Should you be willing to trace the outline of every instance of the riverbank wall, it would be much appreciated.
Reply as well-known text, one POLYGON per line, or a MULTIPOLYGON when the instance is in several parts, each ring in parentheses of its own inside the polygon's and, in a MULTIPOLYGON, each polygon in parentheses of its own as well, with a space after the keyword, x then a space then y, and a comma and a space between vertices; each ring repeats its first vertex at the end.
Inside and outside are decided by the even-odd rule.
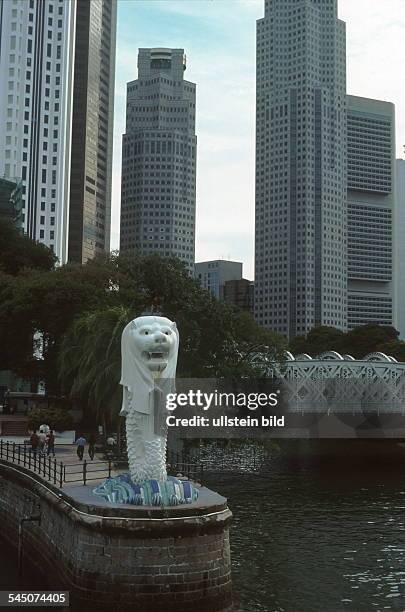
POLYGON ((23 532, 24 558, 41 569, 55 588, 70 591, 71 605, 87 609, 95 608, 99 610, 133 608, 142 611, 163 610, 181 612, 232 612, 232 598, 229 535, 229 526, 232 515, 224 498, 202 487, 199 501, 191 505, 166 508, 151 508, 116 505, 93 505, 76 500, 74 495, 43 481, 29 470, 0 461, 0 533, 14 546, 18 545, 18 532, 21 519, 32 516, 38 517, 40 522, 24 523, 23 532))

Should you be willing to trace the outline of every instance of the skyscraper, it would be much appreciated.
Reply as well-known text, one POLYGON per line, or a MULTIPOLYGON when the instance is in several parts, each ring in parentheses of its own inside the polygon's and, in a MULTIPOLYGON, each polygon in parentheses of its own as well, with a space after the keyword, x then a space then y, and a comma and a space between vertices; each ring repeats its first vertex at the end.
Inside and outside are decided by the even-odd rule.
POLYGON ((195 277, 203 288, 208 290, 219 300, 223 300, 225 283, 231 280, 242 280, 243 264, 239 262, 224 260, 211 260, 213 261, 197 262, 195 265, 195 277))
POLYGON ((73 109, 70 192, 68 260, 82 263, 105 251, 109 251, 110 243, 112 151, 113 147, 113 124, 115 57, 116 16, 117 8, 116 0, 78 0, 76 21, 73 109))
POLYGON ((157 253, 163 256, 176 256, 185 262, 189 270, 193 272, 195 246, 196 168, 195 101, 195 84, 184 80, 186 61, 183 49, 149 48, 139 50, 138 63, 138 79, 127 84, 127 103, 126 132, 123 136, 122 159, 121 226, 120 250, 144 254, 157 253))
POLYGON ((345 24, 337 18, 337 0, 265 0, 265 17, 257 21, 256 182, 256 272, 255 317, 260 324, 290 337, 305 333, 316 325, 328 325, 343 329, 347 327, 347 221, 346 166, 346 65, 345 24))
POLYGON ((0 175, 10 178, 23 179, 23 218, 24 230, 30 237, 40 240, 53 248, 60 259, 65 262, 67 255, 67 240, 69 181, 71 119, 75 16, 75 3, 52 0, 40 3, 33 0, 0 0, 0 175))
POLYGON ((405 159, 398 159, 396 162, 396 175, 397 179, 396 184, 396 199, 397 211, 395 227, 395 237, 397 265, 397 312, 397 328, 400 332, 400 339, 405 340, 405 238, 405 159))
POLYGON ((395 279, 394 224, 396 195, 395 182, 395 107, 391 103, 348 95, 348 123, 347 132, 348 164, 348 328, 371 323, 396 326, 396 296, 395 279))
MULTIPOLYGON (((113 64, 114 52, 115 5, 113 0, 0 0, 0 176, 23 180, 23 227, 27 234, 53 248, 61 263, 67 262, 69 246, 69 209, 71 177, 72 137, 72 116, 74 104, 73 86, 76 68, 80 71, 87 61, 107 49, 113 64), (86 6, 90 11, 94 24, 92 29, 86 29, 86 6), (111 12, 111 21, 107 24, 108 7, 111 12), (99 42, 100 37, 106 40, 105 46, 99 42), (109 27, 112 33, 106 34, 109 27)), ((100 81, 107 82, 107 89, 113 87, 113 79, 108 80, 107 74, 98 75, 99 64, 104 69, 105 55, 102 61, 93 61, 91 68, 95 87, 75 88, 75 95, 86 110, 90 104, 94 112, 104 116, 103 110, 105 93, 96 89, 100 81)), ((98 158, 102 146, 106 148, 107 169, 112 160, 108 158, 108 148, 88 125, 85 126, 85 159, 98 158)), ((96 215, 100 213, 100 206, 84 206, 85 225, 97 228, 93 233, 93 240, 102 243, 99 228, 93 223, 92 216, 109 228, 109 222, 96 215)), ((72 209, 75 214, 71 226, 76 230, 79 206, 77 194, 72 197, 72 209)), ((108 180, 106 180, 105 214, 109 214, 108 180)), ((87 173, 90 178, 102 184, 103 178, 95 176, 93 170, 87 173)), ((77 138, 73 142, 75 156, 80 154, 77 138)), ((106 128, 99 119, 99 132, 106 128)), ((77 187, 77 175, 73 164, 74 180, 77 187)), ((96 185, 98 195, 102 190, 96 185)), ((86 171, 91 167, 87 162, 86 171)))

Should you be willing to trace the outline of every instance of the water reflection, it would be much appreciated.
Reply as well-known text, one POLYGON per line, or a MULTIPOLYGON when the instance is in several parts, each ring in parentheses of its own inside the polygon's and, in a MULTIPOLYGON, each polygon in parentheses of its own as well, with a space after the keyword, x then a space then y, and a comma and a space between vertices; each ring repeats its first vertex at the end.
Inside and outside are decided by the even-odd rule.
MULTIPOLYGON (((405 611, 405 463, 403 459, 384 464, 379 460, 368 459, 360 466, 349 460, 344 461, 306 463, 276 460, 270 460, 265 475, 206 475, 205 481, 208 486, 227 496, 234 515, 231 538, 234 585, 238 612, 336 612, 405 611)), ((23 580, 19 580, 17 573, 17 556, 15 550, 0 539, 0 590, 35 587, 47 590, 46 580, 26 564, 23 580)))
POLYGON ((405 463, 384 465, 368 462, 356 468, 347 461, 339 469, 313 464, 304 466, 297 462, 279 462, 269 467, 265 477, 224 475, 215 477, 207 484, 227 496, 234 516, 231 538, 233 565, 233 580, 240 612, 368 612, 372 610, 405 611, 405 463))

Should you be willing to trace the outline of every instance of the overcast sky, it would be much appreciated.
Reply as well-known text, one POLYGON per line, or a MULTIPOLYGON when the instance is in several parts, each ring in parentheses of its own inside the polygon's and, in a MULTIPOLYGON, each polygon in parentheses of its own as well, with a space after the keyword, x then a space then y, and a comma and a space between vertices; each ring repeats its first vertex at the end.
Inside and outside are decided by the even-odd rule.
MULTIPOLYGON (((187 67, 185 78, 197 84, 197 122, 196 131, 198 139, 196 261, 225 258, 244 262, 244 277, 253 278, 254 264, 254 158, 255 136, 255 22, 264 14, 264 0, 118 0, 118 14, 113 184, 112 248, 119 248, 119 234, 121 155, 121 140, 125 127, 125 106, 126 82, 137 78, 137 51, 139 47, 165 47, 184 48, 187 55, 187 67)), ((405 0, 339 0, 339 17, 347 23, 347 93, 391 101, 396 104, 397 140, 397 154, 402 157, 402 146, 405 142, 405 0)))

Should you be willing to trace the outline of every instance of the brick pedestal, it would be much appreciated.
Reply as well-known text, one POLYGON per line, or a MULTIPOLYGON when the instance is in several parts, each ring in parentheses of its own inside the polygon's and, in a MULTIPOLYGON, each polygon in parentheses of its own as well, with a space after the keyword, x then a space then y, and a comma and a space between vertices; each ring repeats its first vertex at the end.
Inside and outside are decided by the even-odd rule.
POLYGON ((215 612, 228 612, 232 611, 229 535, 231 515, 224 498, 204 488, 196 504, 171 508, 151 508, 104 504, 100 500, 94 505, 83 501, 87 494, 91 500, 91 487, 74 488, 66 493, 43 482, 22 468, 0 463, 0 533, 16 546, 20 519, 39 512, 41 516, 41 524, 29 523, 24 525, 24 556, 41 568, 50 578, 50 584, 70 591, 72 603, 85 609, 93 607, 100 609, 136 609, 140 611, 215 612))

